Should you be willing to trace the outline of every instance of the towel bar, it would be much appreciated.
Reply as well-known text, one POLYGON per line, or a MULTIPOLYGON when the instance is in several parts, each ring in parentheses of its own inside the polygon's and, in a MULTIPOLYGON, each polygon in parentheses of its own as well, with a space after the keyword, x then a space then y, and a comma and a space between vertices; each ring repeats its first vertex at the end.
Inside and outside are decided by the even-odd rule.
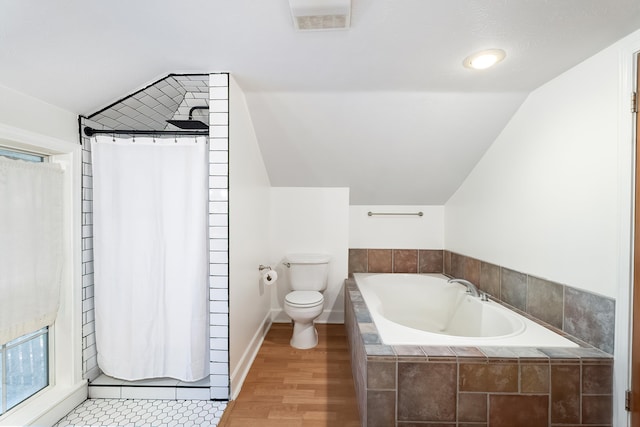
POLYGON ((367 216, 418 216, 422 217, 424 215, 422 211, 417 212, 413 213, 389 213, 373 212, 369 211, 367 216))

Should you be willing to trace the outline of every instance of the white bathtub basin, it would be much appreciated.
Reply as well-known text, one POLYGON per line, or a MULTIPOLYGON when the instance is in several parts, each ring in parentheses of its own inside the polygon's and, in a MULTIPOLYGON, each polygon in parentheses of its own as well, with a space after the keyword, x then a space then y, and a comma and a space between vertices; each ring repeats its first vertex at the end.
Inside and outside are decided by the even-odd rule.
POLYGON ((456 283, 448 283, 444 275, 386 274, 356 273, 354 276, 383 342, 390 345, 442 345, 487 346, 560 347, 579 347, 575 343, 495 302, 483 302, 479 298, 468 295, 464 286, 456 283))

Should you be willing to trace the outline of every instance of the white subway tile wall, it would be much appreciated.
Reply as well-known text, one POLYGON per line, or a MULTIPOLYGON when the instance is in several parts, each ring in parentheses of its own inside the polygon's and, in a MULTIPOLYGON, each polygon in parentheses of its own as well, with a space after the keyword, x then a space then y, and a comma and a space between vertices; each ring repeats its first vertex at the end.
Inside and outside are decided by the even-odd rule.
POLYGON ((149 399, 178 400, 186 399, 191 400, 210 400, 210 380, 208 376, 201 380, 194 382, 183 382, 176 379, 168 378, 158 378, 135 381, 128 381, 117 379, 105 375, 101 375, 93 381, 89 388, 89 399, 119 399, 123 398, 132 399, 149 399))
MULTIPOLYGON (((166 129, 166 118, 187 119, 192 106, 212 105, 209 115, 204 117, 201 110, 194 110, 193 118, 210 123, 209 160, 209 265, 210 349, 210 388, 205 398, 201 388, 178 388, 172 393, 178 398, 226 400, 229 396, 228 329, 228 285, 229 279, 228 252, 228 116, 229 108, 228 73, 193 76, 171 76, 127 98, 110 108, 88 119, 82 118, 80 127, 89 126, 96 129, 166 129)), ((91 148, 88 137, 83 134, 82 227, 83 341, 83 376, 91 382, 97 379, 101 373, 97 363, 94 318, 93 236, 92 175, 91 148)), ((94 398, 124 397, 120 388, 112 385, 96 385, 91 393, 94 398)), ((139 391, 130 390, 137 395, 139 391)))
MULTIPOLYGON (((91 117, 96 122, 110 129, 161 130, 178 129, 172 125, 167 123, 166 119, 174 119, 185 120, 189 118, 189 112, 192 107, 199 106, 207 106, 209 95, 209 75, 171 75, 133 94, 91 117)), ((208 124, 209 117, 205 110, 194 110, 193 119, 202 121, 208 124)))
MULTIPOLYGON (((82 134, 82 232, 82 284, 83 288, 82 315, 83 329, 82 327, 83 369, 84 377, 91 382, 101 374, 97 364, 97 356, 94 319, 94 284, 93 243, 93 193, 91 148, 88 137, 82 134)), ((82 127, 87 126, 101 130, 106 125, 90 120, 82 119, 82 127)))
POLYGON ((209 216, 210 262, 210 332, 211 336, 210 381, 210 399, 229 399, 229 380, 228 327, 229 323, 228 308, 228 285, 229 281, 228 240, 229 236, 228 223, 228 180, 229 146, 228 142, 229 82, 228 74, 210 74, 209 105, 215 105, 215 109, 210 110, 209 180, 210 190, 209 216))

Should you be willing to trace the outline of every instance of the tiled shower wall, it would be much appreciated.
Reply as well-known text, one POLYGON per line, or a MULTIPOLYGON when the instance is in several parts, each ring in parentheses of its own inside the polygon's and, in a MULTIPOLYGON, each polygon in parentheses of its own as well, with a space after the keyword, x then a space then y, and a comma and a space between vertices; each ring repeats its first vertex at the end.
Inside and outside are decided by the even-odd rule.
POLYGON ((228 74, 211 74, 210 79, 210 96, 209 191, 210 276, 209 280, 210 292, 210 381, 212 399, 229 399, 229 353, 228 349, 229 313, 228 307, 229 283, 229 253, 228 186, 229 151, 229 81, 228 74))
MULTIPOLYGON (((174 119, 187 120, 190 107, 197 106, 206 106, 209 95, 209 75, 181 75, 173 74, 138 91, 90 116, 93 121, 109 129, 159 130, 178 129, 167 123, 167 119, 174 119)), ((193 117, 206 123, 208 118, 205 110, 196 110, 193 117)))
MULTIPOLYGON (((212 399, 229 399, 228 330, 228 205, 228 116, 229 108, 228 73, 209 75, 209 118, 210 128, 209 151, 209 263, 210 351, 210 387, 212 399)), ((88 137, 83 134, 82 227, 83 325, 83 374, 91 382, 101 374, 97 364, 97 355, 95 341, 94 308, 93 293, 94 286, 93 265, 93 225, 92 203, 93 197, 91 148, 88 137)), ((80 125, 102 130, 105 126, 97 122, 83 118, 80 125)), ((178 118, 184 118, 185 108, 179 108, 174 115, 178 118)), ((184 101, 181 106, 189 106, 188 101, 184 101)), ((200 96, 195 94, 194 100, 200 96)))
MULTIPOLYGON (((97 365, 97 356, 95 335, 94 294, 93 234, 93 190, 91 149, 89 138, 82 134, 82 284, 83 288, 82 295, 82 324, 83 370, 84 378, 92 381, 100 375, 100 371, 97 365)), ((97 123, 84 119, 81 124, 97 128, 102 128, 97 123)))
POLYGON ((349 249, 349 276, 357 272, 386 273, 444 273, 450 276, 468 280, 493 297, 546 323, 586 342, 608 353, 613 355, 615 326, 615 300, 573 287, 557 283, 514 270, 448 251, 437 250, 374 249, 349 249))

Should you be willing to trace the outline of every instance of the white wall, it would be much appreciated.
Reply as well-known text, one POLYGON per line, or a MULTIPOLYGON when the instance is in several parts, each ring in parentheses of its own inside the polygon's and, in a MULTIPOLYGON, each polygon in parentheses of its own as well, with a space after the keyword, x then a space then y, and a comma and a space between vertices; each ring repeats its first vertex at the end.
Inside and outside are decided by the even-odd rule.
POLYGON ((381 206, 367 205, 369 206, 359 205, 349 207, 349 248, 386 249, 444 249, 444 206, 407 206, 387 205, 381 206), (368 216, 369 211, 387 213, 412 213, 423 212, 423 216, 368 216))
POLYGON ((634 165, 633 116, 630 112, 630 93, 635 89, 635 54, 640 51, 640 29, 541 87, 532 93, 464 183, 445 206, 446 248, 461 253, 597 293, 616 298, 616 331, 614 357, 614 425, 629 425, 628 414, 624 408, 624 391, 629 385, 630 374, 629 349, 631 278, 632 196, 634 165))
POLYGON ((229 240, 229 257, 230 281, 229 285, 230 359, 231 393, 232 397, 236 396, 266 332, 265 322, 270 323, 270 290, 261 285, 258 265, 269 262, 269 250, 268 233, 269 227, 270 185, 243 93, 233 78, 230 78, 230 95, 229 164, 229 225, 231 238, 229 240))
POLYGON ((0 123, 6 125, 55 138, 74 144, 79 144, 78 127, 78 116, 72 112, 60 108, 40 100, 5 87, 0 86, 0 123))
POLYGON ((299 92, 250 92, 247 96, 272 184, 276 186, 319 187, 350 187, 352 204, 423 204, 442 205, 462 182, 467 172, 487 149, 526 97, 526 93, 380 91, 299 92), (462 120, 473 128, 473 133, 459 124, 462 120), (390 185, 389 174, 393 174, 394 185, 390 185), (390 157, 388 147, 393 147, 394 155, 390 157), (423 192, 415 191, 417 186, 423 188, 423 192))
POLYGON ((610 297, 617 295, 617 188, 618 170, 617 145, 619 69, 618 50, 612 46, 532 92, 463 184, 445 205, 445 247, 449 250, 610 297))
POLYGON ((318 322, 340 323, 344 321, 343 286, 348 273, 349 190, 345 188, 306 188, 274 187, 271 191, 271 266, 278 272, 279 278, 275 286, 272 305, 274 320, 280 322, 289 322, 290 320, 282 310, 285 295, 290 289, 287 268, 282 264, 287 253, 325 253, 331 255, 329 270, 328 287, 324 294, 324 313, 319 317, 318 322))

